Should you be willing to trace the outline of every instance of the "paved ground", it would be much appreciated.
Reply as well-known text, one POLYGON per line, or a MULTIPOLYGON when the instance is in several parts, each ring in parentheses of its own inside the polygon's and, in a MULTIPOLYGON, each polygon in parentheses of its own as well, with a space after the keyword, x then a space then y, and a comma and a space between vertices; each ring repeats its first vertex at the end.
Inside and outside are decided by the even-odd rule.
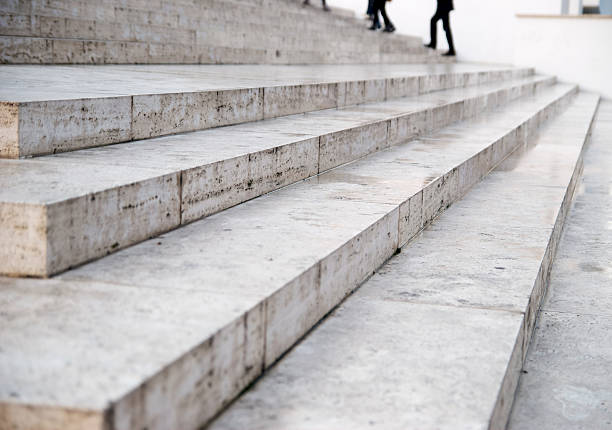
POLYGON ((509 430, 612 429, 612 101, 601 105, 598 121, 594 130, 592 143, 585 156, 584 178, 577 192, 575 203, 571 211, 553 268, 548 296, 542 308, 535 334, 528 354, 509 426, 509 430))

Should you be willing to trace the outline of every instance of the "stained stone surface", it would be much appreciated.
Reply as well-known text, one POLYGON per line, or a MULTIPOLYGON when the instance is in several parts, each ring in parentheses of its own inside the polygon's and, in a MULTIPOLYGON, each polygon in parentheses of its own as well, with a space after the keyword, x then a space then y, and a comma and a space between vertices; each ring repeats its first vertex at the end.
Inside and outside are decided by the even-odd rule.
MULTIPOLYGON (((468 120, 430 140, 395 146, 353 163, 258 198, 68 272, 51 280, 4 280, 0 292, 3 302, 2 344, 13 345, 0 351, 2 378, 2 414, 13 422, 25 414, 41 428, 45 428, 44 411, 23 405, 43 404, 71 414, 71 424, 83 423, 82 411, 90 411, 97 420, 111 420, 115 428, 196 428, 214 416, 333 307, 391 257, 401 242, 400 235, 408 239, 430 220, 423 217, 427 207, 432 217, 438 215, 509 152, 537 129, 546 111, 550 116, 574 99, 564 90, 524 98, 477 119, 468 120), (187 323, 175 337, 170 334, 184 307, 198 307, 185 313, 188 322, 193 314, 195 330, 187 323), (78 366, 63 376, 64 390, 56 391, 54 383, 42 384, 38 381, 53 381, 60 366, 78 366), (118 375, 119 368, 101 366, 110 353, 119 364, 129 362, 125 375, 118 375), (31 294, 36 294, 40 312, 23 312, 31 294), (456 167, 470 160, 474 174, 456 167), (156 359, 145 363, 139 354, 149 351, 156 359), (470 124, 482 139, 468 140, 470 124), (137 322, 141 313, 151 317, 152 324, 137 322), (82 390, 83 380, 96 381, 82 390), (27 349, 19 346, 23 339, 29 339, 27 349), (75 347, 65 349, 64 339, 75 347)), ((506 319, 513 327, 498 327, 500 333, 520 327, 520 313, 506 319)))
POLYGON ((394 66, 368 65, 324 66, 216 65, 202 66, 189 65, 125 66, 0 66, 0 158, 13 158, 41 155, 215 127, 293 114, 416 95, 433 91, 526 77, 533 74, 533 69, 471 64, 421 64, 394 66))
POLYGON ((452 64, 352 65, 301 65, 292 66, 272 65, 124 65, 92 66, 46 66, 6 65, 0 66, 0 101, 25 102, 113 97, 147 94, 160 94, 287 86, 337 82, 361 82, 416 77, 424 81, 422 87, 432 86, 442 78, 452 81, 452 75, 476 75, 468 79, 474 84, 483 83, 487 72, 515 71, 522 74, 527 73, 530 69, 472 63, 456 63, 452 64), (75 81, 79 82, 78 86, 73 85, 75 81))
POLYGON ((547 429, 599 429, 612 428, 612 346, 610 334, 612 330, 612 185, 612 103, 602 102, 591 140, 585 156, 584 176, 578 187, 576 199, 568 218, 553 267, 548 295, 543 305, 524 368, 510 422, 509 430, 547 429))
MULTIPOLYGON (((25 160, 0 160, 0 185, 0 206, 6 214, 0 221, 7 238, 0 273, 11 275, 48 276, 226 208, 411 138, 510 101, 514 98, 539 91, 541 97, 532 108, 546 105, 573 92, 575 87, 568 85, 552 85, 554 78, 536 76, 511 81, 450 90, 390 101, 337 110, 333 109, 228 127, 25 160), (37 221, 40 217, 23 217, 25 211, 33 211, 45 216, 46 227, 37 221), (14 239, 16 232, 27 232, 28 243, 14 239)), ((515 122, 500 125, 508 131, 515 122)))
POLYGON ((444 213, 386 264, 210 425, 209 429, 333 429, 337 428, 432 429, 504 429, 524 353, 524 344, 529 339, 535 307, 539 304, 547 280, 540 275, 547 272, 558 235, 580 167, 581 152, 598 99, 590 95, 580 95, 567 111, 541 130, 541 136, 512 155, 462 199, 444 213), (576 125, 573 138, 564 138, 564 126, 570 120, 576 125))
POLYGON ((304 7, 298 0, 208 0, 204 2, 148 0, 110 0, 94 3, 87 0, 57 0, 40 3, 23 0, 10 0, 0 4, 0 17, 3 25, 0 29, 0 63, 61 64, 161 64, 166 63, 255 64, 321 64, 447 61, 432 50, 425 49, 420 38, 396 34, 385 34, 366 31, 366 23, 346 11, 340 13, 335 7, 331 13, 325 13, 318 7, 304 7))

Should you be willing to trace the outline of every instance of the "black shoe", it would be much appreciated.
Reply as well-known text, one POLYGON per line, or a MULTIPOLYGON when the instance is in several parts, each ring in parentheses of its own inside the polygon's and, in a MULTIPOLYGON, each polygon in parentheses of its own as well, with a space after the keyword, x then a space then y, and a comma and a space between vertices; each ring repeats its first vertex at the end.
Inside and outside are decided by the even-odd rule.
POLYGON ((394 26, 389 26, 391 27, 385 27, 384 32, 392 33, 396 30, 394 26))
POLYGON ((456 56, 456 55, 455 51, 449 51, 444 54, 441 55, 447 57, 452 57, 456 56))
POLYGON ((369 27, 369 30, 375 31, 380 28, 381 28, 381 27, 380 23, 377 23, 373 22, 371 27, 369 27))
POLYGON ((434 46, 430 43, 431 44, 425 44, 424 47, 427 48, 434 49, 435 51, 436 47, 434 46))
POLYGON ((331 9, 326 5, 325 4, 322 8, 323 10, 327 12, 331 11, 331 9))
POLYGON ((304 0, 302 4, 305 6, 309 6, 310 5, 310 1, 308 0, 304 0))

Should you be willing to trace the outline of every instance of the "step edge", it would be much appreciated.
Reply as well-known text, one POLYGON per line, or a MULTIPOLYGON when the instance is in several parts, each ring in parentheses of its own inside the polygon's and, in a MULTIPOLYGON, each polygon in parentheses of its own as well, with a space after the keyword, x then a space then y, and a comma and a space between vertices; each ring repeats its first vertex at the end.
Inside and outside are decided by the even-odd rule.
MULTIPOLYGON (((255 192, 258 195, 249 196, 248 191, 243 191, 240 196, 235 202, 227 201, 218 208, 211 211, 211 209, 201 209, 194 215, 187 212, 187 207, 182 203, 187 201, 189 197, 184 195, 185 186, 184 177, 215 165, 221 165, 235 159, 249 157, 251 154, 245 154, 239 157, 235 157, 229 160, 223 160, 201 166, 182 169, 178 171, 171 172, 158 175, 154 175, 144 180, 137 182, 136 184, 154 183, 156 181, 164 181, 164 178, 171 178, 178 175, 177 184, 180 184, 178 199, 180 203, 180 210, 177 223, 173 222, 169 229, 162 227, 163 231, 159 231, 156 235, 161 234, 165 231, 169 231, 192 222, 242 203, 265 194, 269 192, 313 176, 309 173, 317 174, 364 157, 394 144, 403 143, 407 139, 403 137, 398 139, 394 142, 390 142, 390 136, 388 131, 393 118, 386 118, 369 124, 352 127, 348 130, 357 130, 361 128, 372 128, 387 124, 387 133, 385 137, 385 144, 379 148, 374 148, 374 151, 368 151, 358 156, 351 156, 351 158, 327 165, 327 168, 321 169, 321 136, 318 137, 319 141, 317 152, 316 169, 312 168, 307 168, 309 176, 298 175, 296 178, 290 178, 288 183, 284 183, 280 186, 265 187, 260 191, 255 192)), ((427 129, 422 132, 427 133, 446 126, 452 122, 457 120, 466 119, 477 114, 491 107, 483 105, 480 110, 477 109, 469 115, 464 115, 466 109, 464 103, 466 99, 461 102, 456 102, 433 108, 428 108, 423 111, 427 112, 432 111, 432 117, 431 130, 427 129), (436 123, 433 112, 438 109, 444 110, 456 104, 460 105, 458 111, 460 116, 456 118, 449 118, 441 123, 436 123)), ((58 274, 64 271, 86 263, 118 250, 135 244, 150 237, 150 234, 143 232, 138 240, 135 242, 131 239, 114 247, 110 247, 111 243, 116 243, 109 237, 110 241, 107 245, 99 244, 100 252, 90 256, 86 252, 79 253, 81 260, 77 261, 69 259, 69 263, 62 264, 58 266, 53 263, 49 263, 44 276, 46 277, 58 274)), ((59 207, 66 204, 71 201, 75 201, 86 198, 90 198, 94 199, 98 196, 110 193, 118 193, 131 184, 123 184, 118 186, 95 192, 89 192, 80 196, 71 196, 70 198, 39 205, 39 207, 46 208, 47 212, 53 211, 55 207, 59 207)), ((517 97, 524 96, 523 90, 528 87, 530 95, 537 91, 538 82, 531 80, 525 83, 493 90, 479 95, 467 100, 478 100, 487 101, 492 94, 500 94, 505 91, 511 93, 513 88, 521 88, 521 91, 514 95, 517 97)), ((7 270, 0 268, 0 273, 11 276, 40 276, 41 270, 39 269, 22 272, 23 269, 13 269, 7 270)), ((295 148, 299 145, 308 145, 315 137, 288 144, 283 147, 291 147, 295 148)), ((548 77, 543 77, 539 83, 546 86, 551 86, 554 82, 554 78, 548 77)), ((347 129, 340 130, 342 131, 324 135, 330 138, 335 135, 342 135, 347 129)), ((48 250, 54 247, 53 243, 49 242, 50 236, 45 236, 48 250)), ((201 200, 200 205, 206 207, 211 203, 211 199, 201 200)), ((514 100, 510 94, 498 107, 514 100)), ((49 254, 48 252, 47 257, 51 262, 55 262, 58 257, 49 254)), ((410 118, 421 113, 409 112, 403 118, 410 118)), ((190 207, 194 210, 198 211, 196 203, 191 203, 190 207)), ((9 260, 3 260, 8 268, 13 266, 10 264, 9 260)), ((332 148, 329 156, 333 156, 335 150, 332 148)), ((416 136, 409 136, 408 141, 414 138, 416 136)), ((174 191, 168 190, 170 197, 174 191)), ((257 154, 264 153, 267 151, 258 151, 257 154)), ((59 237, 66 237, 62 233, 59 237)), ((499 102, 496 95, 496 103, 499 102)), ((120 220, 120 217, 112 219, 120 220)), ((48 223, 53 221, 48 219, 48 223)), ((75 234, 75 237, 80 236, 75 234)))

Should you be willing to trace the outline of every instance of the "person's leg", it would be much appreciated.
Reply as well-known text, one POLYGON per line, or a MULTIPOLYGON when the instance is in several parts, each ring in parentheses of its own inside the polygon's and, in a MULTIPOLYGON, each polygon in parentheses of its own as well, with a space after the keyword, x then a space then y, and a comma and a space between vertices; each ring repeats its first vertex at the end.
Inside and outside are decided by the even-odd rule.
POLYGON ((380 0, 381 2, 380 9, 385 25, 385 31, 388 32, 392 32, 396 29, 395 28, 392 23, 388 17, 386 13, 386 1, 388 0, 380 0))
POLYGON ((380 28, 379 13, 380 4, 380 0, 374 0, 373 13, 372 26, 368 29, 372 30, 376 30, 380 28))
POLYGON ((328 11, 330 11, 330 9, 326 4, 326 0, 322 0, 322 6, 323 10, 328 11))
POLYGON ((451 56, 455 55, 455 50, 454 45, 451 28, 450 25, 450 19, 448 11, 442 18, 443 22, 443 27, 445 31, 449 48, 449 52, 445 55, 451 56))
POLYGON ((374 0, 368 0, 368 4, 367 13, 368 16, 373 17, 374 13, 374 0))
POLYGON ((437 24, 440 17, 436 11, 436 14, 431 18, 430 25, 430 43, 425 46, 432 48, 432 49, 436 49, 437 43, 437 24))

